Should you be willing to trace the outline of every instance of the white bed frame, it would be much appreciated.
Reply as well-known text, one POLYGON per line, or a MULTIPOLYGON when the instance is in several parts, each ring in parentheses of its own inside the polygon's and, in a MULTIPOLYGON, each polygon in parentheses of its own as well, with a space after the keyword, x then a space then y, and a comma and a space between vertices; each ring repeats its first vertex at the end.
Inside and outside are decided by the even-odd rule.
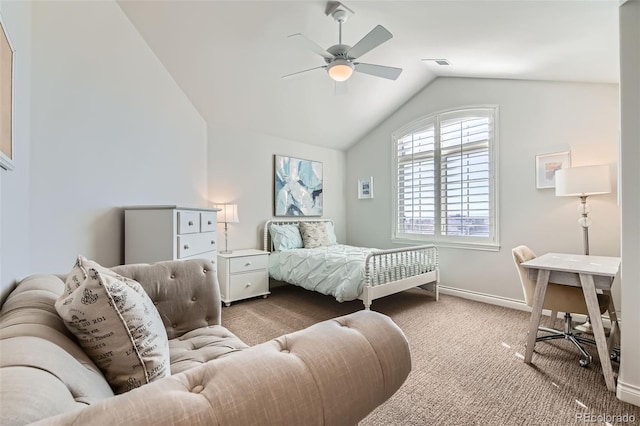
MULTIPOLYGON (((366 256, 365 263, 365 281, 362 294, 357 298, 363 301, 365 309, 369 310, 373 300, 412 288, 419 287, 433 295, 437 301, 439 297, 439 282, 438 251, 434 245, 422 245, 395 249, 377 250, 366 256), (424 259, 436 266, 431 270, 426 272, 422 271, 420 265, 424 263, 424 259)), ((264 251, 272 252, 273 248, 269 233, 269 225, 297 224, 302 221, 309 222, 325 222, 334 223, 329 219, 287 219, 285 220, 270 220, 265 223, 264 230, 264 251)))

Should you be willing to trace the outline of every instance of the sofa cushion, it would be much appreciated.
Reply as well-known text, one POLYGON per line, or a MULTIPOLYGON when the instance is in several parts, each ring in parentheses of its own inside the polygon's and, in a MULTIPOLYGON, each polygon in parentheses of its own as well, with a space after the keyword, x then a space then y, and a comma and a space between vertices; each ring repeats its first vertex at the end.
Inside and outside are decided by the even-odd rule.
POLYGON ((214 325, 212 326, 199 328, 186 333, 179 337, 169 341, 172 374, 176 374, 189 369, 200 365, 214 359, 248 348, 248 346, 223 326, 214 325))
POLYGON ((170 374, 168 338, 161 319, 153 304, 138 282, 124 277, 80 256, 66 280, 65 291, 56 302, 55 307, 68 329, 74 334, 85 351, 103 372, 115 393, 122 393, 170 374))

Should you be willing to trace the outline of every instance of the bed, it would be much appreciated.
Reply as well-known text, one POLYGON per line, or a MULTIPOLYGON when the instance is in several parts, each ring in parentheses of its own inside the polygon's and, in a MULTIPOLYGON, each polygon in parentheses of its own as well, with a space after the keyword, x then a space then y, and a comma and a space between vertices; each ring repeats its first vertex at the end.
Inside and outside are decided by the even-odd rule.
POLYGON ((439 297, 439 284, 438 251, 434 245, 425 245, 383 250, 338 244, 335 236, 333 220, 328 219, 267 220, 264 227, 264 250, 269 252, 269 274, 271 278, 335 297, 338 302, 358 299, 362 300, 365 308, 369 310, 373 300, 412 288, 418 287, 431 293, 437 301, 439 297), (308 245, 303 243, 302 233, 308 236, 307 230, 311 227, 325 227, 328 233, 327 238, 328 243, 315 247, 307 241, 308 245))

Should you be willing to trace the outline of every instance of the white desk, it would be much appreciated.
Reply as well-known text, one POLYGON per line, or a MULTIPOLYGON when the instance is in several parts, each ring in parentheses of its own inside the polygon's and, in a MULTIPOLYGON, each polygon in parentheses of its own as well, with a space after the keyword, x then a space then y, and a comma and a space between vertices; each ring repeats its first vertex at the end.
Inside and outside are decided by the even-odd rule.
POLYGON ((615 341, 619 336, 619 328, 612 296, 610 290, 613 281, 619 270, 620 264, 620 257, 609 257, 553 253, 549 253, 520 264, 528 270, 529 277, 536 280, 536 287, 532 309, 530 324, 524 361, 529 364, 531 362, 538 329, 542 313, 542 308, 548 282, 565 285, 582 287, 588 311, 607 388, 611 391, 615 391, 615 382, 610 357, 610 350, 615 341), (606 339, 597 297, 596 289, 600 289, 609 296, 610 303, 608 308, 611 325, 609 340, 606 339))

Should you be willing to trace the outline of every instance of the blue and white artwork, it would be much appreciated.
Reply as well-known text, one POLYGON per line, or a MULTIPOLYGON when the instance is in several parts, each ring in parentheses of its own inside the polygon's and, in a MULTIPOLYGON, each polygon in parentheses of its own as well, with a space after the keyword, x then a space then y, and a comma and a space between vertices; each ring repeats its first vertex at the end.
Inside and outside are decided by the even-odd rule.
POLYGON ((323 180, 322 163, 318 162, 285 156, 275 155, 275 216, 323 216, 323 180))

